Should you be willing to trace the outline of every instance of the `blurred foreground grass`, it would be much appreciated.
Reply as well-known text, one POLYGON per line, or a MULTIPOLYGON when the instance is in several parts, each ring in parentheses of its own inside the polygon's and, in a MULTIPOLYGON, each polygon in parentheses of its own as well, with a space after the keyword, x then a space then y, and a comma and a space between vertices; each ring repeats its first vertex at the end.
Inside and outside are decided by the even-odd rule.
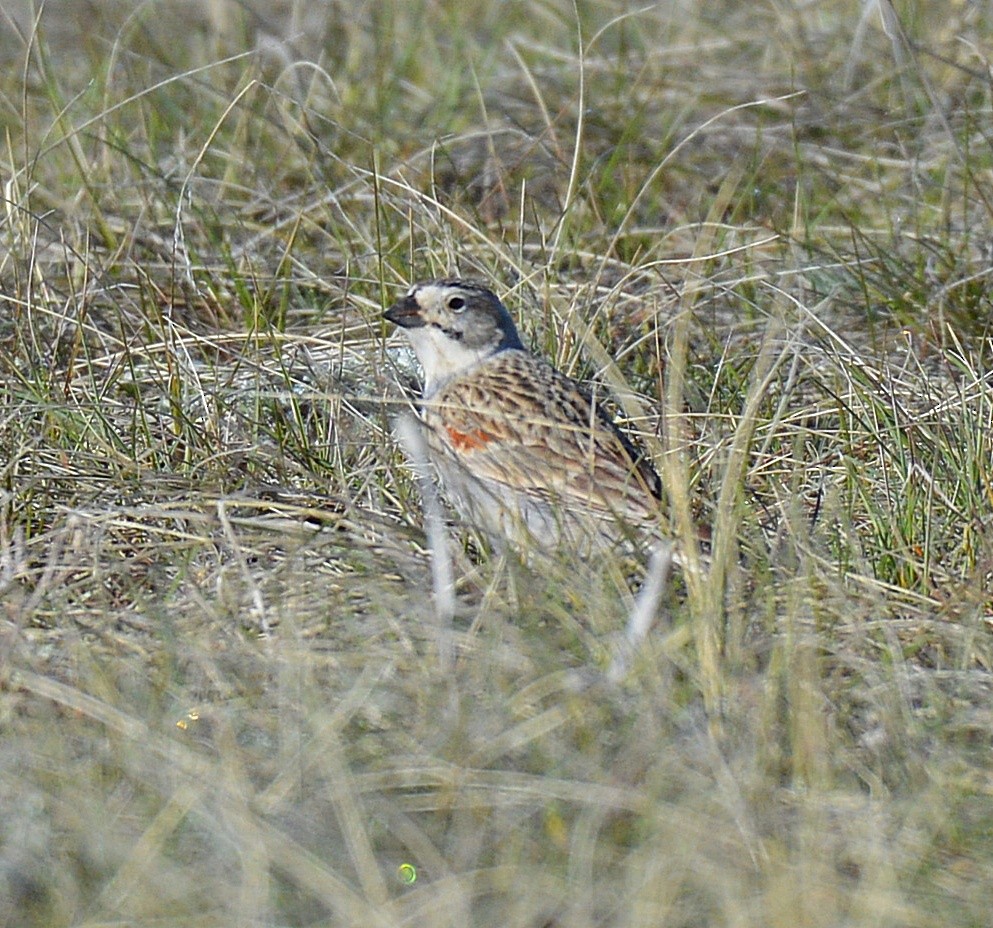
POLYGON ((988 4, 965 2, 543 3, 66 2, 35 10, 13 1, 0 10, 0 739, 0 922, 15 925, 987 926, 993 865, 992 683, 993 403, 989 285, 993 204, 988 4), (631 607, 627 564, 559 564, 538 571, 496 560, 460 529, 454 668, 442 660, 418 501, 389 429, 416 374, 379 312, 410 280, 454 271, 492 281, 521 323, 530 344, 575 375, 605 382, 665 473, 675 534, 713 526, 714 568, 702 583, 677 581, 656 630, 623 686, 575 687, 576 671, 594 682, 631 607))

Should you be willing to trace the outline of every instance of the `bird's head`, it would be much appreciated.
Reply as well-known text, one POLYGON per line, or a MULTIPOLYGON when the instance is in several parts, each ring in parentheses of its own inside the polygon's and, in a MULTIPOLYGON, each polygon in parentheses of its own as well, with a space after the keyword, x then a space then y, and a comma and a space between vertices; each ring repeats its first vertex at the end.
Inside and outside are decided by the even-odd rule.
POLYGON ((425 396, 432 394, 448 380, 464 372, 493 355, 505 350, 523 348, 514 322, 506 308, 494 293, 479 283, 459 279, 442 279, 413 285, 406 295, 385 312, 385 318, 404 329, 425 372, 425 396))

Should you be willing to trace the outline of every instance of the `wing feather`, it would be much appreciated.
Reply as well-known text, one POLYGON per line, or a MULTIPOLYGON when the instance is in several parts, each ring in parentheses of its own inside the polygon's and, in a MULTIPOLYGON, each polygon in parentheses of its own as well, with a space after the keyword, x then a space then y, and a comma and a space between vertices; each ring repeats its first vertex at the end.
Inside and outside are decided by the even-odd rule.
POLYGON ((589 395, 582 392, 576 383, 539 358, 524 351, 504 351, 467 374, 450 381, 424 405, 423 413, 439 450, 461 461, 469 471, 481 479, 570 507, 578 506, 638 522, 656 517, 661 490, 658 475, 589 395))

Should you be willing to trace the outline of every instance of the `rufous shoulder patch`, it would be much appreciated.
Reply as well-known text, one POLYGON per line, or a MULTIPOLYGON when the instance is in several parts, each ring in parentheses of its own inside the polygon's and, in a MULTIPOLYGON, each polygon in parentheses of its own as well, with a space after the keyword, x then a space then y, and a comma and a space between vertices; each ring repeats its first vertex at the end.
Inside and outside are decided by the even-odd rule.
POLYGON ((477 429, 467 432, 458 430, 447 425, 445 429, 454 448, 459 451, 470 451, 477 450, 496 440, 496 436, 482 429, 477 429))

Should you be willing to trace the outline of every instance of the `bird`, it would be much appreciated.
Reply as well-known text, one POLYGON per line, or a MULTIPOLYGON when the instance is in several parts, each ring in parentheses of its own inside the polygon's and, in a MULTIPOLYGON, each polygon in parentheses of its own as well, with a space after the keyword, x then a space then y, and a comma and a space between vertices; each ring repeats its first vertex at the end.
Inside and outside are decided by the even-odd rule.
POLYGON ((481 530, 497 547, 549 551, 565 547, 585 555, 659 535, 662 513, 661 478, 644 453, 615 425, 605 408, 580 384, 525 347, 509 310, 484 283, 456 277, 417 282, 383 314, 404 332, 424 373, 418 419, 427 458, 437 475, 443 495, 459 516, 481 530))

